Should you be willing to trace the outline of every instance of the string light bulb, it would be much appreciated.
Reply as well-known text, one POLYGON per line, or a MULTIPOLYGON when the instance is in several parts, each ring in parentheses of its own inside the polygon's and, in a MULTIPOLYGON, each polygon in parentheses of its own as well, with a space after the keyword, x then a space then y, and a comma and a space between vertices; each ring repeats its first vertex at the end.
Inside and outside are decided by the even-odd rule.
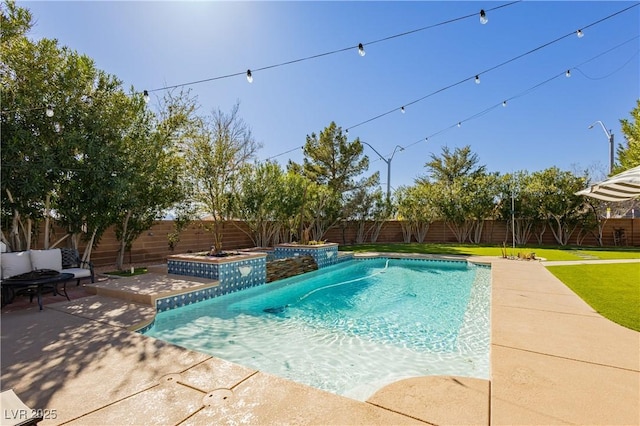
POLYGON ((458 122, 457 125, 458 128, 462 127, 461 126, 461 122, 458 122))
POLYGON ((403 113, 404 115, 405 111, 405 107, 403 105, 400 110, 402 114, 403 113))
POLYGON ((580 29, 576 31, 576 34, 578 38, 582 38, 584 35, 584 34, 581 29, 580 29))
POLYGON ((480 23, 483 24, 483 25, 488 23, 488 19, 484 10, 481 10, 480 13, 480 23))
POLYGON ((502 102, 502 106, 505 107, 507 106, 507 101, 506 100, 502 102))
POLYGON ((144 90, 143 93, 143 99, 145 103, 149 103, 150 98, 149 95, 148 91, 146 90, 144 90))
POLYGON ((362 43, 359 43, 358 48, 358 52, 360 56, 364 57, 366 54, 364 47, 362 43))
POLYGON ((56 122, 55 124, 54 122, 54 130, 56 133, 60 133, 61 129, 61 125, 60 124, 56 122))
POLYGON ((568 70, 565 72, 565 76, 568 78, 571 77, 571 73, 570 70, 568 70))
POLYGON ((476 75, 475 78, 475 82, 476 84, 480 84, 480 80, 479 75, 476 75))
POLYGON ((46 116, 50 118, 51 117, 53 117, 54 113, 53 109, 49 104, 46 108, 46 116))
POLYGON ((248 82, 251 83, 253 82, 253 78, 252 73, 250 69, 248 69, 246 73, 246 77, 248 82))

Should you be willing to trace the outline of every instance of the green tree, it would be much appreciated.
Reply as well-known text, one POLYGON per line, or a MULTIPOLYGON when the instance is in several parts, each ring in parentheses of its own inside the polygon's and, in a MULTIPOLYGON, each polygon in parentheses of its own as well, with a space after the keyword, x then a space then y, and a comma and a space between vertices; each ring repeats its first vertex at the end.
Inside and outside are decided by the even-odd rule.
POLYGON ((546 229, 546 217, 542 216, 539 208, 540 200, 536 198, 536 193, 533 189, 532 184, 532 177, 530 173, 526 171, 520 171, 515 173, 502 176, 499 180, 499 194, 498 217, 506 221, 508 225, 505 240, 513 239, 517 245, 526 245, 534 233, 539 236, 538 243, 541 243, 541 239, 546 229))
POLYGON ((266 162, 244 167, 240 175, 239 189, 237 200, 236 216, 248 226, 250 232, 243 231, 249 236, 256 247, 268 247, 279 234, 281 224, 278 220, 282 194, 286 194, 284 172, 276 162, 266 162))
POLYGON ((360 177, 369 168, 369 158, 363 154, 363 147, 359 139, 349 142, 347 136, 335 122, 331 122, 318 136, 314 133, 307 136, 305 145, 303 149, 305 157, 302 165, 291 162, 288 166, 289 170, 300 173, 313 182, 319 185, 323 185, 326 189, 314 194, 315 210, 314 222, 310 229, 314 239, 320 240, 326 231, 340 220, 349 216, 348 207, 354 205, 348 201, 353 195, 353 191, 360 188, 371 188, 379 183, 379 172, 367 177, 360 177), (317 209, 322 205, 322 211, 317 209))
POLYGON ((0 95, 2 99, 1 122, 1 154, 2 158, 1 179, 3 214, 3 229, 9 229, 9 238, 2 237, 13 250, 22 250, 30 247, 34 229, 39 220, 43 219, 51 204, 45 205, 56 189, 58 172, 56 142, 61 138, 57 133, 54 118, 48 116, 56 96, 55 83, 68 62, 73 60, 68 53, 60 50, 54 40, 42 40, 34 44, 25 36, 32 26, 32 17, 28 11, 16 6, 14 2, 7 2, 2 6, 0 34, 2 59, 0 63, 0 95))
POLYGON ((302 232, 304 224, 313 221, 309 210, 304 210, 305 200, 308 192, 313 190, 315 184, 302 175, 292 171, 288 171, 283 175, 282 192, 279 196, 279 200, 276 218, 279 224, 279 233, 274 240, 274 244, 281 242, 287 243, 293 241, 297 237, 299 242, 302 238, 302 232))
MULTIPOLYGON (((373 189, 363 188, 359 188, 354 190, 349 200, 349 205, 346 209, 350 214, 344 219, 356 223, 356 243, 363 243, 368 235, 376 229, 375 222, 373 226, 368 226, 368 222, 377 220, 381 214, 380 210, 385 208, 385 199, 380 188, 373 189)), ((346 243, 345 239, 343 233, 343 243, 346 243)))
POLYGON ((116 261, 116 269, 123 269, 124 255, 138 237, 166 213, 169 208, 180 202, 186 202, 186 186, 183 179, 184 161, 178 154, 180 147, 188 144, 195 135, 195 128, 199 123, 194 114, 196 108, 195 100, 184 93, 174 96, 169 92, 160 104, 161 113, 157 116, 148 110, 141 96, 132 96, 129 121, 131 125, 123 139, 122 164, 118 172, 116 205, 115 230, 120 244, 116 261))
POLYGON ((238 114, 240 104, 236 104, 228 114, 216 109, 209 118, 205 120, 199 132, 185 148, 186 172, 193 187, 193 199, 202 211, 210 215, 213 221, 213 253, 219 255, 222 251, 222 243, 224 222, 230 217, 237 202, 233 199, 238 195, 241 171, 254 157, 260 146, 253 138, 250 128, 238 114))
POLYGON ((433 202, 438 212, 438 216, 444 220, 449 228, 455 235, 458 242, 469 240, 476 243, 480 242, 483 229, 484 220, 494 216, 498 190, 496 176, 486 172, 486 166, 478 164, 479 160, 476 154, 471 152, 469 145, 462 148, 456 148, 453 152, 447 147, 443 147, 441 156, 431 154, 431 160, 424 165, 428 170, 428 175, 416 179, 417 184, 433 184, 431 191, 433 195, 433 202))
POLYGON ((8 1, 2 11, 2 60, 0 64, 2 107, 2 180, 3 229, 9 230, 12 248, 16 250, 28 248, 31 241, 32 231, 40 219, 45 221, 44 246, 49 248, 49 224, 52 219, 59 221, 68 231, 72 238, 72 245, 77 248, 77 238, 85 229, 95 240, 110 223, 106 212, 111 203, 111 174, 118 157, 113 148, 117 146, 122 129, 126 127, 120 113, 121 107, 127 100, 116 78, 96 69, 91 59, 58 44, 56 40, 43 39, 33 43, 26 36, 32 25, 30 13, 8 1))
POLYGON ((532 194, 534 203, 538 206, 540 215, 546 219, 557 243, 561 245, 566 245, 582 219, 581 215, 585 213, 583 197, 574 194, 585 187, 585 179, 567 171, 562 171, 556 167, 552 167, 545 170, 533 173, 529 187, 532 194))
POLYGON ((114 223, 125 247, 149 224, 148 217, 154 217, 178 194, 175 175, 180 169, 175 150, 170 147, 182 133, 170 130, 182 112, 174 102, 158 118, 146 108, 141 95, 125 94, 118 79, 97 69, 91 59, 58 44, 56 40, 43 39, 33 42, 25 36, 32 26, 30 13, 9 1, 2 7, 2 60, 0 64, 2 107, 2 173, 1 186, 3 231, 8 230, 12 248, 16 250, 29 248, 32 235, 38 221, 45 220, 44 247, 48 248, 71 236, 71 245, 77 248, 79 239, 83 236, 88 240, 84 256, 86 260, 104 231, 114 223), (53 219, 67 230, 57 242, 50 243, 49 224, 53 219))
POLYGON ((437 207, 434 203, 434 185, 427 182, 423 182, 407 187, 400 187, 396 192, 398 210, 398 214, 401 224, 405 243, 411 242, 411 238, 415 236, 416 241, 422 243, 426 236, 431 223, 436 219, 438 214, 437 207))
POLYGON ((626 144, 622 143, 618 146, 617 153, 617 157, 618 163, 614 169, 614 173, 619 173, 626 170, 640 165, 640 99, 638 99, 635 107, 631 112, 632 121, 625 119, 620 120, 626 144))
POLYGON ((464 177, 474 177, 482 175, 486 172, 486 166, 482 165, 478 166, 479 159, 477 154, 471 152, 471 148, 468 145, 462 148, 455 148, 452 153, 448 146, 443 147, 441 157, 431 153, 431 160, 425 164, 425 168, 429 171, 429 175, 417 179, 418 183, 428 181, 446 183, 444 184, 453 183, 458 179, 464 177))

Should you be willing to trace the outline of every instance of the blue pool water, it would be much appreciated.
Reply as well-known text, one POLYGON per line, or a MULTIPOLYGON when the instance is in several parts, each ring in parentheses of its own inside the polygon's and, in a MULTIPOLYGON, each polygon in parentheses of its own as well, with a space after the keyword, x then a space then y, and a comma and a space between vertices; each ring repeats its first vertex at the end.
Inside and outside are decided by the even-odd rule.
POLYGON ((489 378, 489 325, 490 269, 462 262, 375 258, 350 261, 301 276, 275 282, 158 314, 154 326, 144 334, 188 348, 332 392, 363 400, 384 385, 408 377, 430 375, 452 375, 489 378))

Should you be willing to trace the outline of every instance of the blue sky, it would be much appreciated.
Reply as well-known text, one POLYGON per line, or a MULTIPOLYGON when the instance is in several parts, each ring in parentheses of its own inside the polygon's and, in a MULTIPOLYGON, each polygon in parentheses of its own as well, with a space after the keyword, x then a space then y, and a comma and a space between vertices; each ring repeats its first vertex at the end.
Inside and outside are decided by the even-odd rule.
MULTIPOLYGON (((474 84, 473 76, 637 3, 631 2, 549 2, 525 1, 491 11, 503 2, 33 2, 18 2, 32 11, 36 22, 31 38, 51 38, 94 59, 98 67, 122 80, 125 88, 134 87, 137 92, 245 71, 353 46, 347 51, 253 73, 254 81, 250 85, 243 75, 188 86, 199 101, 203 115, 217 108, 227 111, 239 100, 241 117, 251 126, 255 139, 263 144, 259 159, 274 157, 283 166, 290 159, 301 163, 306 134, 318 133, 333 120, 344 129, 350 128, 349 139, 360 137, 387 158, 397 145, 407 147, 391 160, 391 186, 411 185, 416 177, 426 174, 424 166, 432 153, 440 154, 443 146, 453 149, 469 145, 489 170, 506 173, 518 170, 538 171, 555 165, 565 170, 592 167, 604 174, 608 168, 608 139, 600 126, 588 130, 588 126, 599 119, 614 133, 617 144, 623 140, 618 120, 628 118, 640 95, 640 6, 584 30, 584 37, 570 36, 480 76, 481 84, 474 84), (477 16, 374 44, 369 42, 475 13, 487 9, 488 24, 481 25, 477 16), (396 108, 394 112, 357 127, 353 126, 396 108), (367 54, 362 58, 354 47, 363 42, 367 54), (426 99, 408 106, 402 115, 399 107, 428 95, 426 99), (526 90, 559 74, 563 74, 532 91, 526 90), (497 104, 483 116, 463 121, 497 104), (512 99, 502 108, 503 99, 512 99), (563 75, 570 68, 571 78, 563 75)), ((370 172, 381 171, 381 187, 386 188, 387 164, 365 145, 365 152, 371 160, 370 172)), ((152 105, 161 91, 152 92, 152 105)))

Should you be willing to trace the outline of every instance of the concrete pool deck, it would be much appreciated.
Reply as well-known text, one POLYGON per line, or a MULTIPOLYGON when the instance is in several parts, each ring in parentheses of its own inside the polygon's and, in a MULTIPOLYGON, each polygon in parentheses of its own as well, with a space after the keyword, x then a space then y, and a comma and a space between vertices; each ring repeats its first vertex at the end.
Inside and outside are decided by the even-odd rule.
MULTIPOLYGON (((481 257, 469 259, 492 265, 491 380, 439 376, 411 378, 387 385, 364 402, 334 395, 226 361, 177 347, 133 332, 129 329, 152 318, 155 310, 150 305, 98 295, 45 305, 43 312, 36 307, 1 314, 1 389, 13 388, 29 407, 47 410, 48 417, 40 425, 66 424, 79 425, 152 424, 156 425, 275 424, 397 425, 403 424, 640 424, 640 334, 603 318, 538 263, 481 257)), ((139 286, 146 279, 155 286, 160 277, 171 285, 172 276, 149 274, 135 280, 139 286)))

